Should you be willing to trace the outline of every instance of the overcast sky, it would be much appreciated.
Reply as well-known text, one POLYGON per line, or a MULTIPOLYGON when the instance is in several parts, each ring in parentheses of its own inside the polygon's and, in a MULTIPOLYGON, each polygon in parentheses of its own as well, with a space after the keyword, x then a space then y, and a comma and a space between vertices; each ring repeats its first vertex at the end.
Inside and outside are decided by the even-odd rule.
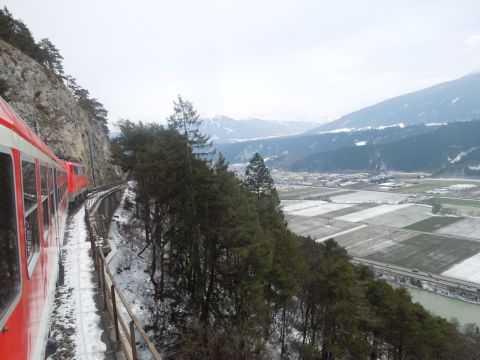
POLYGON ((303 1, 255 0, 219 1, 183 0, 158 1, 94 0, 8 0, 3 2, 17 18, 23 19, 37 39, 48 37, 59 49, 64 57, 65 70, 102 102, 109 111, 110 122, 120 117, 135 120, 163 120, 170 112, 177 93, 192 101, 202 115, 223 114, 239 118, 254 117, 299 120, 325 121, 388 98, 458 77, 480 68, 480 1, 400 0, 303 1))

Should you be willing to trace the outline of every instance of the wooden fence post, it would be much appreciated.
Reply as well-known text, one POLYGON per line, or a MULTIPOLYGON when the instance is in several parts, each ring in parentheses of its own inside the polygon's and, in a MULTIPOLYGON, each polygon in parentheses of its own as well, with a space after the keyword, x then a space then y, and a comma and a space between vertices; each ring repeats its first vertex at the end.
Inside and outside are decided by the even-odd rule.
POLYGON ((111 286, 111 293, 112 303, 113 315, 115 330, 116 340, 118 345, 120 338, 118 322, 117 307, 115 293, 115 287, 113 283, 111 286))
POLYGON ((132 355, 132 359, 134 360, 138 360, 137 350, 136 348, 135 331, 135 327, 134 322, 132 319, 130 322, 130 331, 131 341, 132 355))

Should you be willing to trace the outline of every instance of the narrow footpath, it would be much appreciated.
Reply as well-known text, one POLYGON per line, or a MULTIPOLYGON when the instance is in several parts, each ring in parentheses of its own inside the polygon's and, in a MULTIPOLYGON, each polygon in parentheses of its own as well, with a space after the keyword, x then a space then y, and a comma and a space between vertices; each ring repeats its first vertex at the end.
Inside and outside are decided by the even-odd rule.
POLYGON ((64 284, 57 288, 51 320, 51 338, 55 339, 57 350, 47 358, 53 360, 67 359, 90 360, 104 359, 108 358, 106 353, 107 345, 103 340, 105 336, 102 326, 101 312, 97 304, 98 294, 93 262, 90 256, 90 243, 87 238, 87 231, 84 217, 86 212, 82 204, 68 217, 62 259, 65 269, 65 277, 64 284))

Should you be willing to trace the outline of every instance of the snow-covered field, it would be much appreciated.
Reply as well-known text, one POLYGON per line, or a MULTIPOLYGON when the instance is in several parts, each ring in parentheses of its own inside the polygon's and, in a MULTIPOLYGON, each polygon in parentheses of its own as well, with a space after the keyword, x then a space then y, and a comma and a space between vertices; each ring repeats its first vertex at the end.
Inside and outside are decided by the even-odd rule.
POLYGON ((468 281, 474 282, 480 284, 480 253, 477 254, 455 265, 443 273, 442 275, 448 276, 468 281))
POLYGON ((283 210, 285 212, 290 212, 298 210, 300 210, 313 207, 327 203, 326 201, 316 200, 284 200, 283 202, 282 200, 283 210))
POLYGON ((293 215, 309 217, 325 214, 331 212, 349 207, 353 206, 353 204, 344 204, 330 203, 326 202, 316 206, 307 207, 303 209, 299 210, 291 211, 286 211, 284 208, 284 211, 293 215))
POLYGON ((85 212, 84 207, 80 206, 76 213, 70 216, 67 223, 66 238, 63 253, 63 261, 65 268, 65 278, 64 285, 59 287, 57 291, 51 322, 51 336, 54 337, 59 347, 54 354, 50 355, 49 359, 84 359, 95 360, 105 359, 106 344, 101 339, 103 331, 101 327, 101 317, 95 301, 97 293, 97 285, 95 281, 93 261, 89 254, 90 248, 90 243, 87 239, 86 225, 84 220, 85 212))
POLYGON ((469 218, 465 218, 443 227, 435 231, 436 233, 443 234, 454 235, 472 238, 480 240, 480 218, 473 217, 469 218))
POLYGON ((394 204, 398 204, 408 199, 410 195, 406 194, 385 192, 369 191, 356 191, 353 193, 346 194, 335 196, 331 196, 331 200, 336 203, 352 203, 354 204, 363 203, 394 204))
POLYGON ((398 228, 401 228, 415 223, 426 219, 432 216, 431 210, 431 206, 427 205, 415 204, 410 205, 390 212, 379 216, 372 217, 366 220, 367 223, 375 225, 386 226, 398 228))
POLYGON ((350 214, 342 216, 337 218, 337 220, 352 222, 359 222, 364 221, 371 218, 380 216, 385 214, 391 212, 405 208, 411 206, 411 204, 388 205, 380 205, 375 207, 360 211, 350 214))

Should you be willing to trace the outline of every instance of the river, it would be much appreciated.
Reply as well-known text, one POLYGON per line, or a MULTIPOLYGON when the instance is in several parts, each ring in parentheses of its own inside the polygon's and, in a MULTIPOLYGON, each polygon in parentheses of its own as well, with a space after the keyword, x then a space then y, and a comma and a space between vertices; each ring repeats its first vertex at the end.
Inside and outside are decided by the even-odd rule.
MULTIPOLYGON (((474 304, 451 298, 430 292, 414 288, 406 287, 411 295, 414 302, 418 302, 428 310, 435 314, 450 320, 454 317, 458 319, 459 323, 462 325, 473 322, 480 326, 480 305, 474 304)), ((397 287, 400 285, 391 283, 393 286, 397 287)))

